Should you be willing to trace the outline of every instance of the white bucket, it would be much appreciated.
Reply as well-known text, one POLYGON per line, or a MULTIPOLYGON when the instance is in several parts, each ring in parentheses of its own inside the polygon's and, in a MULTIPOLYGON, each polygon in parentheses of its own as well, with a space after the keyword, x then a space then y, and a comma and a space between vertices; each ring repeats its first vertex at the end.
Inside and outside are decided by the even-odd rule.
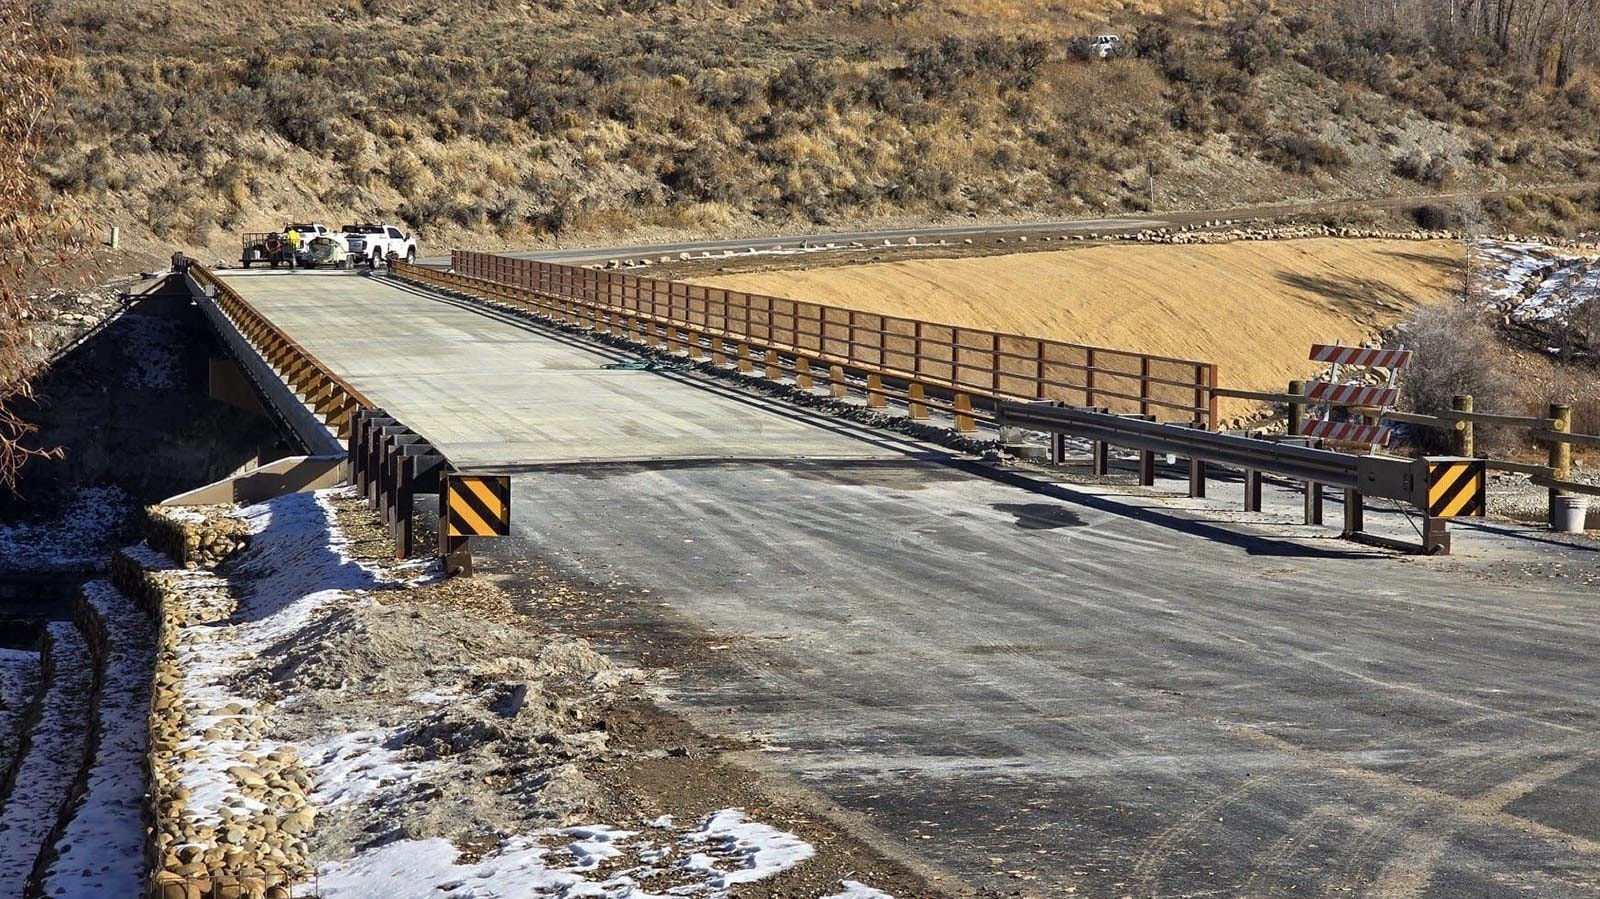
POLYGON ((1551 529, 1558 533, 1580 533, 1584 531, 1588 508, 1588 497, 1579 495, 1558 495, 1552 498, 1551 507, 1551 529))

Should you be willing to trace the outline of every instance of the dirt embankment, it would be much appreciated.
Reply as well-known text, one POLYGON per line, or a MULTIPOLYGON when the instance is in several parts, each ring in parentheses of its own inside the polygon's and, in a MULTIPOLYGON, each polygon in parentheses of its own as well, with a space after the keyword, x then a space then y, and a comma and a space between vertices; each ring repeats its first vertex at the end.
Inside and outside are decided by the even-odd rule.
MULTIPOLYGON (((1312 239, 1203 246, 1095 246, 1008 256, 902 261, 801 270, 720 274, 697 282, 909 317, 1216 362, 1221 386, 1263 390, 1283 389, 1288 380, 1314 374, 1320 367, 1306 360, 1310 344, 1322 342, 1362 343, 1418 305, 1442 300, 1463 284, 1464 250, 1450 242, 1312 239)), ((1224 416, 1241 414, 1243 407, 1224 409, 1224 416)))

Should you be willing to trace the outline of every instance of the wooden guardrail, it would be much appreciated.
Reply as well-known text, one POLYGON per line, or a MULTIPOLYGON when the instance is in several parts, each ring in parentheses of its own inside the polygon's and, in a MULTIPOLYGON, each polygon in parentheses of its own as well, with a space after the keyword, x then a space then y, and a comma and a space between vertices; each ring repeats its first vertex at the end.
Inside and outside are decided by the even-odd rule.
POLYGON ((760 366, 771 377, 789 376, 806 388, 821 382, 843 397, 847 388, 865 390, 869 406, 882 406, 891 395, 905 402, 913 418, 924 418, 930 408, 951 413, 959 430, 972 430, 976 420, 992 421, 991 406, 999 400, 1058 400, 1215 428, 1218 419, 1215 364, 910 319, 771 296, 489 254, 456 251, 450 273, 400 263, 395 270, 403 276, 530 307, 541 315, 685 352, 692 358, 732 359, 746 372, 760 366))

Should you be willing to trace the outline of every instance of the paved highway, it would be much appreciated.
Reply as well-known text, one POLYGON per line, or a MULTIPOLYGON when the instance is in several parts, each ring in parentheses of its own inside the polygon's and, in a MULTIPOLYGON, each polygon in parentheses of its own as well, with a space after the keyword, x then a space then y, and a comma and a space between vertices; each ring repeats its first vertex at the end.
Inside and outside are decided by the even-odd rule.
POLYGON ((1509 527, 1463 530, 1453 559, 1406 559, 1344 545, 1327 529, 1287 528, 1260 518, 1218 524, 1164 499, 1031 480, 838 422, 765 405, 692 375, 604 370, 613 353, 369 277, 265 273, 228 276, 240 292, 368 395, 467 463, 515 470, 514 537, 479 547, 480 569, 520 589, 547 569, 592 586, 587 633, 626 657, 673 663, 672 700, 704 729, 762 740, 747 762, 812 791, 821 806, 889 850, 942 874, 952 893, 997 896, 1593 896, 1600 892, 1600 609, 1593 600, 1600 553, 1509 527))
MULTIPOLYGON (((1181 212, 1159 212, 1025 223, 985 224, 978 223, 883 230, 845 231, 595 247, 546 247, 504 253, 508 256, 569 264, 586 264, 631 258, 645 260, 685 253, 715 253, 834 244, 904 242, 910 237, 924 242, 1021 236, 1100 233, 1113 233, 1165 228, 1175 229, 1207 222, 1262 220, 1283 216, 1379 209, 1404 209, 1430 203, 1449 204, 1542 191, 1561 193, 1583 192, 1600 187, 1600 182, 1578 182, 1540 187, 1523 187, 1506 190, 1456 192, 1427 195, 1296 202, 1224 209, 1181 212)), ((422 264, 438 266, 448 264, 449 255, 420 258, 422 264)))

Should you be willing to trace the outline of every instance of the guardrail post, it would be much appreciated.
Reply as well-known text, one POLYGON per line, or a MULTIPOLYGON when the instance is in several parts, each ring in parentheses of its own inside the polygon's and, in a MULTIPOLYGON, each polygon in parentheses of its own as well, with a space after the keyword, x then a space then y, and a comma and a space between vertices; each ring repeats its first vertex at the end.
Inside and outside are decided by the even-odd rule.
POLYGON ((866 407, 871 408, 883 408, 888 404, 883 387, 882 376, 876 373, 868 373, 866 380, 866 407))
POLYGON ((1141 356, 1140 361, 1139 414, 1144 415, 1150 415, 1150 359, 1146 356, 1141 356))
POLYGON ((1255 470, 1244 470, 1244 512, 1260 512, 1262 504, 1262 477, 1260 472, 1255 470))
POLYGON ((965 393, 955 393, 953 405, 955 410, 954 421, 956 432, 968 433, 976 430, 975 420, 972 415, 971 396, 965 393))
POLYGON ((1139 454, 1138 475, 1140 486, 1149 487, 1154 486, 1156 477, 1155 452, 1147 450, 1141 450, 1139 454))
POLYGON ((726 342, 725 338, 713 334, 710 338, 713 364, 719 366, 726 364, 727 360, 726 353, 726 342))
POLYGON ((779 355, 776 349, 768 348, 764 355, 764 374, 767 379, 774 380, 779 380, 782 374, 780 366, 779 355))
POLYGON ((1109 446, 1106 442, 1097 440, 1092 442, 1091 450, 1092 468, 1093 475, 1097 477, 1106 477, 1109 473, 1109 446))
MULTIPOLYGON (((1304 524, 1323 524, 1323 485, 1307 481, 1303 486, 1304 490, 1304 524)), ((1287 434, 1291 436, 1298 435, 1304 428, 1305 403, 1290 402, 1287 411, 1287 434)), ((1305 380, 1291 380, 1288 384, 1287 393, 1292 396, 1304 396, 1308 390, 1305 380)))
POLYGON ((358 411, 355 417, 349 433, 347 445, 347 483, 359 490, 361 488, 362 472, 361 462, 364 456, 357 450, 361 445, 363 413, 358 411))
POLYGON ((908 417, 914 420, 923 420, 928 418, 928 409, 925 402, 925 390, 922 384, 918 382, 911 382, 908 386, 908 417))
POLYGON ((1206 494, 1205 478, 1206 474, 1206 463, 1202 460, 1192 458, 1189 462, 1189 498, 1204 498, 1206 494))
POLYGON ((1323 525, 1323 485, 1308 481, 1305 485, 1304 502, 1304 523, 1308 525, 1323 525))
POLYGON ((444 575, 448 577, 462 576, 472 577, 472 562, 469 538, 448 536, 445 522, 449 519, 447 478, 441 481, 439 496, 439 553, 444 575))
POLYGON ((1359 490, 1346 488, 1344 492, 1344 537, 1352 537, 1364 532, 1364 497, 1359 490))
POLYGON ((1448 519, 1424 516, 1423 541, 1423 554, 1428 556, 1437 555, 1451 555, 1451 538, 1448 526, 1448 519))
MULTIPOLYGON (((1454 445, 1453 450, 1455 455, 1462 457, 1470 458, 1475 455, 1475 438, 1474 423, 1469 419, 1457 421, 1453 441, 1454 445)), ((1452 408, 1457 411, 1471 413, 1474 409, 1474 401, 1472 395, 1457 395, 1452 398, 1452 408)))
POLYGON ((412 464, 410 458, 396 452, 398 477, 394 527, 397 560, 406 560, 412 557, 414 547, 414 531, 413 527, 414 495, 412 479, 412 464))
POLYGON ((830 365, 828 377, 830 393, 834 398, 841 399, 846 396, 846 383, 843 367, 839 365, 830 365))
POLYGON ((796 369, 796 387, 803 390, 810 390, 814 387, 809 358, 797 356, 795 361, 796 369))
POLYGON ((738 369, 739 373, 749 373, 753 371, 753 364, 748 344, 741 341, 738 345, 737 351, 738 369))
MULTIPOLYGON (((1569 480, 1571 472, 1571 444, 1564 441, 1554 440, 1549 442, 1548 465, 1551 470, 1551 477, 1556 480, 1569 480)), ((1550 430, 1563 434, 1571 433, 1571 406, 1563 404, 1549 404, 1547 417, 1554 422, 1550 430)), ((1563 491, 1553 487, 1548 489, 1548 520, 1553 527, 1556 523, 1558 497, 1565 495, 1563 491)))

